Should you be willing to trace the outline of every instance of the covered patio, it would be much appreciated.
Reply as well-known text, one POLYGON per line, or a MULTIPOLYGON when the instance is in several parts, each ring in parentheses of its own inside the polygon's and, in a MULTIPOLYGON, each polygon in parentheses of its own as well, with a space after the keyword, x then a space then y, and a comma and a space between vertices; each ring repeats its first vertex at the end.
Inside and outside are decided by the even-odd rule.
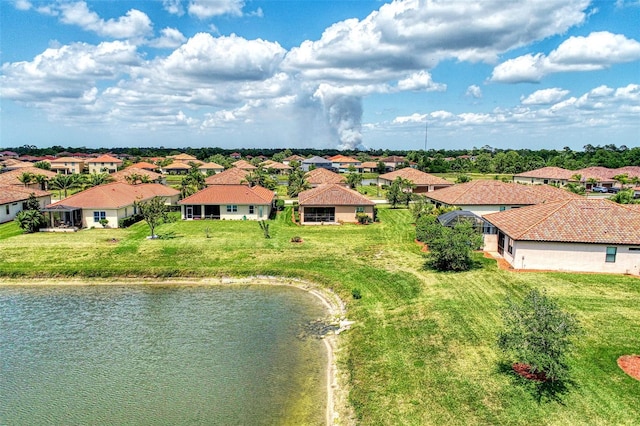
POLYGON ((42 209, 43 214, 47 217, 47 227, 41 229, 41 232, 75 232, 82 227, 82 221, 81 208, 62 205, 56 205, 42 209))

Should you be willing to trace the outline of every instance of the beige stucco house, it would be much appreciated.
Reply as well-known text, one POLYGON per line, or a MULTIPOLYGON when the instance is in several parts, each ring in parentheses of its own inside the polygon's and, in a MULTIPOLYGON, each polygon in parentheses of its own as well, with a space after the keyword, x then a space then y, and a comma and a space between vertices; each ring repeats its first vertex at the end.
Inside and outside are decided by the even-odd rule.
POLYGON ((82 173, 85 166, 85 163, 83 159, 74 157, 62 157, 50 160, 51 170, 58 173, 67 174, 78 174, 82 173))
POLYGON ((615 203, 604 199, 570 199, 541 204, 485 215, 484 219, 499 230, 493 247, 486 240, 484 251, 497 251, 514 269, 614 273, 640 275, 640 209, 615 203))
POLYGON ((41 208, 44 208, 47 204, 51 203, 51 193, 38 189, 23 187, 15 185, 0 185, 0 223, 7 222, 13 220, 20 211, 24 210, 26 202, 31 194, 34 194, 39 203, 41 208))
POLYGON ((525 185, 513 183, 507 183, 496 180, 478 180, 455 185, 424 194, 430 201, 437 205, 459 207, 463 210, 470 211, 479 216, 483 216, 487 214, 551 201, 569 199, 583 199, 583 197, 566 190, 547 185, 525 185))
POLYGON ((413 193, 425 193, 449 187, 454 184, 442 178, 408 167, 401 169, 378 176, 378 185, 391 185, 395 179, 399 177, 408 180, 415 186, 412 190, 413 193))
POLYGON ((513 182, 524 184, 550 184, 563 186, 572 181, 577 182, 580 180, 573 177, 577 174, 577 172, 557 167, 545 167, 538 169, 517 174, 513 176, 513 182))
POLYGON ((117 228, 119 220, 137 214, 137 209, 134 205, 136 201, 145 201, 157 196, 164 197, 166 205, 176 205, 180 195, 178 190, 156 183, 133 185, 120 182, 115 182, 107 184, 96 186, 70 196, 55 203, 47 205, 44 211, 49 214, 50 227, 55 228, 61 225, 67 226, 88 228, 95 227, 101 228, 100 219, 107 219, 109 228, 117 228))
POLYGON ((317 224, 357 223, 356 217, 357 213, 365 213, 374 219, 374 207, 375 203, 362 195, 356 191, 337 184, 325 184, 309 190, 301 192, 298 196, 299 202, 300 223, 306 225, 317 224))
POLYGON ((246 185, 233 184, 229 185, 212 185, 180 201, 182 216, 182 220, 215 219, 238 220, 266 220, 270 216, 275 197, 274 192, 260 186, 250 187, 246 185))

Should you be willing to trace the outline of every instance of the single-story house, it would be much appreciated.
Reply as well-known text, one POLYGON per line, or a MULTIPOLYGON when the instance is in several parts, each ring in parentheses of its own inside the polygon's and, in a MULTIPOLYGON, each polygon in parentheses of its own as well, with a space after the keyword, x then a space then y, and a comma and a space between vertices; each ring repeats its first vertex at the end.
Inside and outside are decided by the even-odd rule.
POLYGON ((300 164, 301 162, 305 160, 305 158, 301 156, 297 155, 292 155, 282 160, 282 163, 286 165, 290 165, 291 162, 296 162, 300 164))
POLYGON ((7 171, 18 170, 29 167, 31 167, 34 165, 30 162, 21 160, 13 158, 9 158, 3 161, 0 161, 0 164, 4 166, 4 168, 0 167, 1 170, 7 171))
POLYGON ((299 205, 299 211, 301 224, 321 224, 356 223, 357 219, 356 217, 357 213, 365 213, 373 219, 375 203, 362 195, 356 191, 337 184, 326 184, 302 192, 298 195, 299 205))
POLYGON ((260 186, 251 187, 244 185, 212 185, 180 201, 183 220, 202 219, 255 220, 268 219, 271 213, 275 197, 274 192, 260 186))
POLYGON ((289 166, 282 163, 271 160, 267 160, 259 164, 263 167, 269 171, 276 174, 285 175, 291 173, 292 167, 289 166))
POLYGON ((513 182, 524 184, 551 184, 563 186, 572 181, 577 182, 579 181, 573 177, 578 173, 575 171, 565 169, 558 167, 551 167, 551 166, 520 173, 513 176, 513 182))
POLYGON ((484 219, 496 227, 499 232, 495 247, 485 247, 485 251, 497 251, 513 268, 523 270, 544 270, 613 273, 640 275, 640 210, 623 205, 604 199, 566 199, 485 215, 484 219))
POLYGON ((583 199, 584 197, 566 190, 547 185, 525 185, 513 183, 507 183, 497 180, 477 180, 455 185, 425 194, 426 198, 438 206, 442 205, 459 207, 463 210, 470 211, 480 216, 487 214, 551 201, 571 199, 583 199))
POLYGON ((108 154, 104 154, 96 158, 90 159, 86 161, 88 168, 89 173, 114 173, 119 169, 117 168, 123 165, 123 161, 108 154))
POLYGON ((85 162, 82 158, 74 157, 66 156, 68 157, 61 157, 53 159, 49 161, 51 165, 51 170, 58 173, 67 174, 79 174, 83 172, 85 166, 85 162))
POLYGON ((191 162, 198 164, 202 164, 203 162, 199 160, 194 156, 184 153, 180 153, 182 154, 173 155, 167 157, 172 159, 176 162, 180 162, 185 164, 189 164, 191 162))
POLYGON ((301 164, 301 167, 303 171, 307 172, 315 168, 322 168, 326 169, 331 170, 333 169, 332 162, 324 158, 318 156, 314 156, 303 160, 301 164))
POLYGON ((59 226, 84 227, 101 227, 100 220, 105 219, 109 221, 107 227, 117 228, 119 220, 137 214, 137 208, 133 205, 137 201, 145 201, 157 196, 164 197, 166 205, 176 205, 180 195, 178 190, 156 183, 133 185, 120 182, 115 182, 93 187, 70 196, 55 203, 47 205, 43 211, 49 213, 50 228, 55 228, 59 226))
POLYGON ((191 169, 191 166, 187 164, 178 161, 174 161, 174 162, 168 165, 161 167, 161 171, 163 174, 176 175, 184 175, 188 174, 191 169))
POLYGON ((208 176, 209 175, 220 173, 224 171, 225 170, 223 166, 218 164, 214 162, 207 162, 209 163, 200 164, 199 169, 203 174, 208 176))
POLYGON ((247 170, 235 168, 231 168, 219 173, 210 176, 205 179, 205 184, 209 186, 210 185, 248 185, 246 177, 249 172, 247 170))
POLYGON ((348 185, 347 181, 345 176, 344 176, 323 168, 318 168, 310 171, 305 174, 305 178, 308 183, 313 187, 317 187, 321 185, 330 184, 336 184, 347 187, 348 185))
POLYGON ((415 193, 425 193, 453 186, 454 184, 442 178, 411 168, 407 167, 395 171, 378 176, 378 185, 391 185, 396 178, 400 177, 408 180, 416 187, 411 190, 415 193))
POLYGON ((0 223, 8 222, 14 219, 19 212, 24 210, 26 202, 31 194, 34 194, 39 203, 41 208, 42 208, 51 203, 51 193, 38 189, 27 188, 15 185, 0 185, 0 223))
POLYGON ((155 172, 160 169, 157 165, 147 162, 143 161, 131 165, 129 167, 151 171, 155 172))
POLYGON ((364 161, 366 162, 362 162, 361 167, 363 173, 374 173, 378 171, 378 162, 374 161, 364 161))

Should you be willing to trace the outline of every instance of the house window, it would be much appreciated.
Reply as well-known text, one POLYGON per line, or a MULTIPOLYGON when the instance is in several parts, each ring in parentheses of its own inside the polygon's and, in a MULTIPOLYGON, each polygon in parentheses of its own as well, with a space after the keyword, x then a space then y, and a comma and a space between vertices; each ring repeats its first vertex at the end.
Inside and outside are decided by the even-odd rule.
POLYGON ((238 210, 238 206, 236 205, 227 205, 226 208, 226 212, 228 213, 237 212, 238 210))
POLYGON ((106 219, 106 212, 104 211, 94 211, 94 221, 95 223, 99 223, 101 219, 106 219))
POLYGON ((6 214, 9 215, 10 213, 10 206, 7 204, 5 207, 6 214))
POLYGON ((505 211, 506 210, 506 206, 500 206, 500 211, 505 211))
POLYGON ((363 206, 360 206, 356 207, 356 213, 364 213, 364 208, 363 206))
POLYGON ((254 214, 254 207, 253 205, 249 205, 249 214, 254 214))
POLYGON ((610 263, 614 263, 616 259, 617 247, 607 247, 606 250, 606 262, 610 263))
POLYGON ((640 247, 630 247, 629 249, 630 253, 631 251, 636 252, 640 252, 640 247))
POLYGON ((508 238, 507 249, 507 250, 509 254, 513 254, 513 247, 512 242, 514 241, 510 238, 508 238))

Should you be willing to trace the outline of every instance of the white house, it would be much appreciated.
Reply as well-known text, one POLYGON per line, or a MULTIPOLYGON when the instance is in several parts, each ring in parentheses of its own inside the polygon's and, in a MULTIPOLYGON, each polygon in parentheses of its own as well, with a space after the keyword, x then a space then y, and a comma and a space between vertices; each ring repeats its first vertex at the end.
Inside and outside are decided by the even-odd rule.
POLYGON ((34 194, 39 203, 41 208, 43 208, 51 202, 51 193, 37 189, 21 187, 16 185, 0 185, 0 223, 8 222, 14 219, 19 212, 24 210, 26 202, 31 194, 34 194))

